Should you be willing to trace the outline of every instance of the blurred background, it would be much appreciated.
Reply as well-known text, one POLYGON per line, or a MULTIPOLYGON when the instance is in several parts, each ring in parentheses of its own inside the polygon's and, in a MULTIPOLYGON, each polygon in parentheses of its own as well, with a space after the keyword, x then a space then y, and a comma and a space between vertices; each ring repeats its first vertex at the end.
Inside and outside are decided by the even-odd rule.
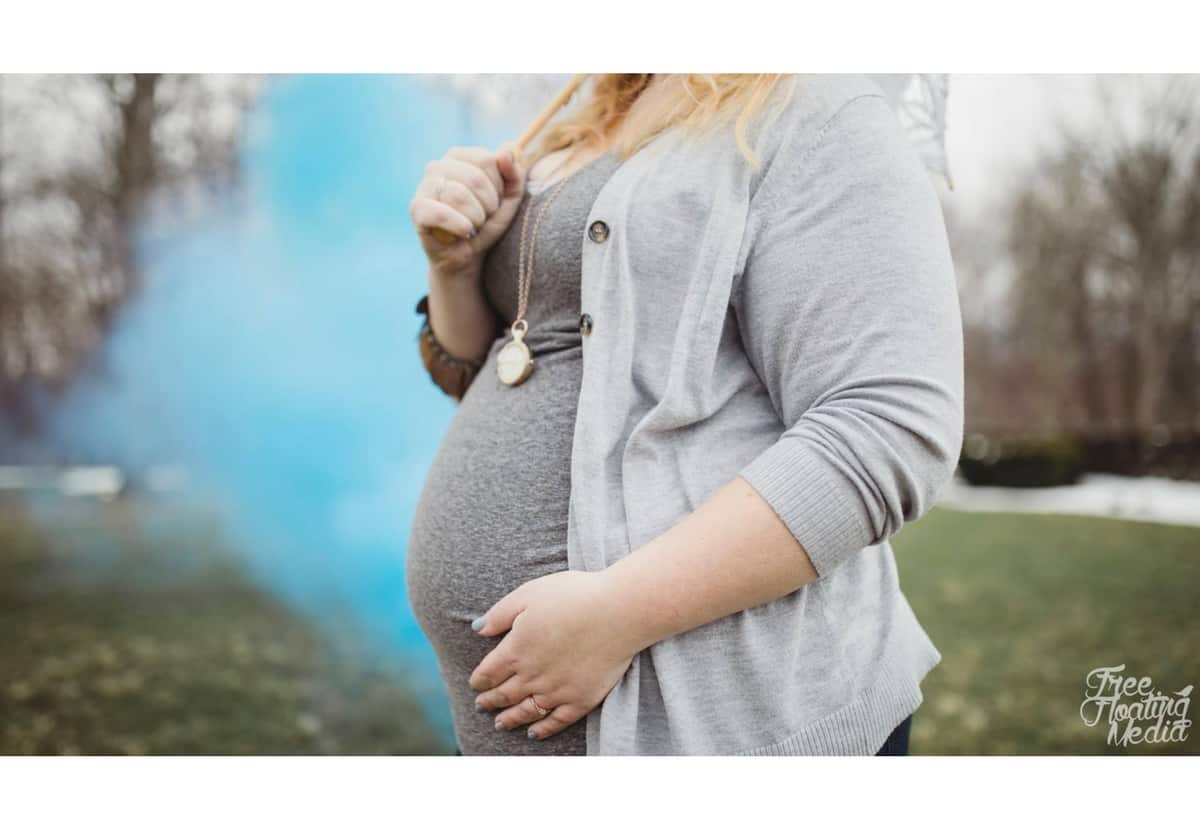
MULTIPOLYGON (((404 551, 417 493, 455 405, 428 380, 417 354, 415 301, 425 292, 424 260, 406 210, 425 163, 456 143, 495 146, 519 132, 567 76, 0 76, 0 754, 440 754, 454 751, 448 709, 433 655, 411 615, 404 587, 404 551)), ((967 346, 967 433, 957 476, 938 507, 895 539, 904 590, 944 657, 925 683, 926 702, 914 722, 913 752, 934 754, 1196 753, 1200 739, 1117 748, 1079 718, 1087 671, 1118 664, 1172 692, 1200 679, 1200 107, 1200 78, 1184 76, 953 76, 931 169, 942 199, 958 272, 967 346)))

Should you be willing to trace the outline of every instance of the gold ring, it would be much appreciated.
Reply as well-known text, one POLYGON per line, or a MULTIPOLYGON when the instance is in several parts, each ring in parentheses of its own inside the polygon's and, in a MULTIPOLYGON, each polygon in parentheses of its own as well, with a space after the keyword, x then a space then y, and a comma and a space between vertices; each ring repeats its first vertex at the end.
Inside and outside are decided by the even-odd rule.
POLYGON ((538 704, 532 695, 528 696, 530 701, 539 714, 540 717, 544 717, 548 715, 550 710, 545 709, 538 704))

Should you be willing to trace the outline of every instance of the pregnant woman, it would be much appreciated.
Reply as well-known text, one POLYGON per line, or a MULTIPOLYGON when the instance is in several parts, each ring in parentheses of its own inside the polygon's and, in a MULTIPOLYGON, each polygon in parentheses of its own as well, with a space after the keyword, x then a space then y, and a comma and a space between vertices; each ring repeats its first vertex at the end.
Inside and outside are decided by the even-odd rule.
POLYGON ((955 467, 962 435, 962 337, 954 275, 936 194, 878 85, 864 76, 695 75, 601 75, 576 111, 553 122, 531 153, 457 147, 430 164, 409 209, 429 262, 429 291, 419 302, 421 354, 436 384, 460 402, 424 485, 410 537, 407 580, 414 613, 434 647, 450 694, 456 737, 463 754, 903 754, 922 679, 941 659, 900 591, 889 536, 924 513, 955 467))

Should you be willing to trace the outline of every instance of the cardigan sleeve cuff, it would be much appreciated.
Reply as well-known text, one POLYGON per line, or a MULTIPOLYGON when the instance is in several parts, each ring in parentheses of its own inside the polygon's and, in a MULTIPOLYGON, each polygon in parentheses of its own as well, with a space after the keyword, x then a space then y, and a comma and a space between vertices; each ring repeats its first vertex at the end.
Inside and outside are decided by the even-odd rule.
POLYGON ((808 443, 785 435, 743 467, 740 474, 773 509, 805 550, 819 577, 828 575, 847 558, 876 541, 869 516, 861 496, 848 478, 808 443))

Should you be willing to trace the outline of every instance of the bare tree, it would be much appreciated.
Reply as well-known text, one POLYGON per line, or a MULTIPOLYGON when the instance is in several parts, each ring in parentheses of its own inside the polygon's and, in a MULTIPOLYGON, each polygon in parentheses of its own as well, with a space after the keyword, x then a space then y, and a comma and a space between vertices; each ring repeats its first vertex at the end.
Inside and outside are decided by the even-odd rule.
POLYGON ((141 279, 134 242, 136 229, 154 203, 171 201, 176 207, 209 188, 226 186, 236 179, 236 159, 244 112, 260 84, 256 78, 138 74, 90 76, 0 76, 0 417, 30 425, 39 393, 61 389, 77 374, 137 290, 141 279))
POLYGON ((1086 434, 1193 432, 1198 426, 1200 373, 1200 85, 1194 77, 1176 76, 1161 84, 1140 84, 1137 95, 1127 95, 1129 79, 1099 80, 1100 122, 1061 128, 1057 148, 1043 154, 1012 195, 1006 247, 1013 274, 1011 349, 1005 366, 992 365, 993 382, 1019 368, 1023 386, 1036 391, 1041 411, 1011 409, 1001 420, 1086 434))

